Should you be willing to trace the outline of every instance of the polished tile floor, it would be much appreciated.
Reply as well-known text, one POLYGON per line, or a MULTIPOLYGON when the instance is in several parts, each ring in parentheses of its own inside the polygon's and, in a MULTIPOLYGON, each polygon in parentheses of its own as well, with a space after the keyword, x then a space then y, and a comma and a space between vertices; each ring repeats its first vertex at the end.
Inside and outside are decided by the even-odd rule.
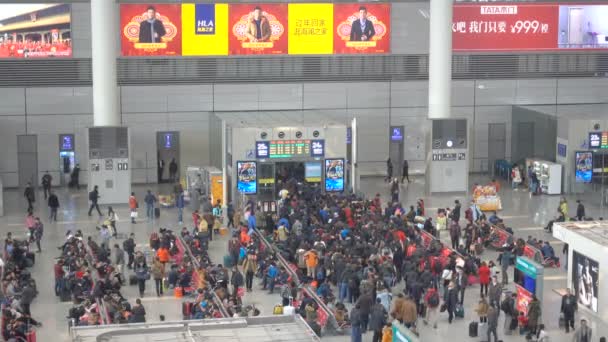
MULTIPOLYGON (((38 254, 33 274, 37 281, 40 294, 32 306, 33 315, 45 324, 38 332, 39 341, 55 340, 60 342, 69 340, 66 316, 70 304, 60 303, 53 293, 53 263, 58 254, 56 247, 61 244, 68 230, 82 229, 85 235, 98 236, 94 226, 100 223, 98 216, 87 216, 88 205, 86 189, 78 190, 56 189, 61 205, 57 223, 47 223, 48 209, 41 204, 42 192, 38 193, 38 201, 35 211, 45 222, 45 234, 43 240, 43 254, 38 254)), ((511 191, 505 183, 501 195, 504 210, 500 214, 509 226, 514 228, 516 236, 526 237, 530 235, 540 239, 551 241, 557 253, 560 257, 562 244, 543 231, 542 227, 552 218, 559 201, 559 196, 545 196, 531 197, 526 191, 511 191)), ((438 330, 420 326, 421 340, 425 342, 437 342, 449 339, 456 341, 481 340, 468 338, 468 323, 476 318, 473 308, 478 298, 478 286, 473 286, 465 292, 465 318, 448 325, 447 317, 441 316, 438 330)), ((543 305, 543 321, 546 325, 553 341, 562 342, 571 341, 573 334, 567 335, 557 327, 560 298, 553 290, 567 287, 565 269, 546 269, 543 305)), ((145 222, 140 219, 136 225, 129 224, 127 205, 114 207, 119 216, 118 231, 125 234, 135 232, 138 248, 146 249, 150 232, 161 227, 168 227, 178 230, 176 209, 163 209, 159 221, 145 222)), ((15 236, 25 237, 24 218, 26 205, 21 191, 7 190, 4 194, 5 216, 0 218, 0 237, 11 231, 15 236)), ((401 186, 401 203, 413 204, 417 198, 424 198, 428 212, 432 213, 439 207, 452 207, 454 199, 458 198, 465 204, 466 194, 424 196, 424 182, 422 178, 414 178, 412 183, 401 186)), ((148 283, 143 301, 149 321, 158 321, 161 313, 169 320, 181 319, 181 301, 170 296, 158 298, 153 294, 152 284, 148 283)), ((278 295, 268 295, 265 291, 257 290, 243 298, 246 304, 255 304, 263 314, 271 315, 273 306, 280 301, 278 295)), ((379 178, 363 178, 361 183, 362 191, 370 196, 379 193, 386 199, 390 187, 379 178)), ((227 236, 211 242, 210 254, 214 260, 220 263, 227 250, 227 236)), ((594 342, 604 335, 608 335, 607 322, 599 322, 588 313, 581 310, 577 316, 591 319, 594 330, 594 342)), ((583 197, 589 216, 598 217, 602 214, 599 202, 583 197)), ((524 341, 522 336, 503 336, 502 321, 499 321, 499 337, 505 341, 524 341)), ((127 286, 122 289, 125 296, 133 300, 137 295, 137 288, 127 286)), ((472 176, 470 183, 486 183, 489 179, 484 176, 472 176)), ((148 186, 134 186, 133 190, 141 198, 148 186)), ((348 341, 346 336, 324 337, 326 341, 348 341)), ((496 259, 496 252, 486 251, 482 258, 486 260, 496 259)), ((169 193, 170 187, 153 185, 151 189, 169 193)), ((574 211, 576 196, 567 196, 570 203, 570 211, 574 211)), ((364 341, 371 341, 371 333, 364 335, 364 341)), ((184 216, 188 222, 191 210, 186 210, 184 216)), ((107 206, 102 206, 102 211, 107 210, 107 206)), ((402 290, 401 285, 394 290, 402 290)))

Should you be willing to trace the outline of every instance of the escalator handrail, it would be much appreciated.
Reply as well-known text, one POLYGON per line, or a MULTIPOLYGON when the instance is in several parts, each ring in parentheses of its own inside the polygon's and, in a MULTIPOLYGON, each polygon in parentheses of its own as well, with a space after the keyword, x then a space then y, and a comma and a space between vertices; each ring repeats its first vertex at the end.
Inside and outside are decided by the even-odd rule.
MULTIPOLYGON (((195 258, 188 244, 186 244, 181 235, 177 235, 177 239, 184 249, 184 253, 188 254, 197 270, 200 266, 199 261, 195 258)), ((214 301, 220 312, 223 318, 229 318, 230 316, 222 301, 219 297, 215 291, 211 291, 214 301)))
POLYGON ((284 268, 289 273, 296 284, 298 286, 310 297, 314 300, 319 308, 324 311, 328 318, 328 322, 331 322, 334 328, 338 328, 337 322, 333 313, 316 293, 309 285, 302 283, 296 273, 289 266, 289 264, 280 253, 277 247, 272 244, 264 238, 257 228, 253 231, 258 237, 275 255, 284 268))
MULTIPOLYGON (((93 289, 95 288, 95 284, 99 281, 99 274, 97 270, 94 265, 97 259, 95 255, 88 244, 84 244, 88 256, 90 260, 89 265, 90 274, 92 275, 93 285, 93 289)), ((103 303, 103 301, 96 298, 95 301, 99 309, 100 313, 100 317, 103 325, 106 325, 110 323, 109 314, 103 303)))

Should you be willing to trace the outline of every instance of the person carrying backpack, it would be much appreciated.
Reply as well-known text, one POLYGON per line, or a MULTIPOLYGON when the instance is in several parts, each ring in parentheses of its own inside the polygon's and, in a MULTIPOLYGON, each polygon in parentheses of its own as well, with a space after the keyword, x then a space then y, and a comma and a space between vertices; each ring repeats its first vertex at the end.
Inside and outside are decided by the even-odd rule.
POLYGON ((89 201, 91 202, 90 207, 88 212, 88 216, 91 216, 94 208, 96 209, 99 215, 99 216, 103 216, 98 205, 98 200, 100 196, 99 194, 98 187, 99 186, 95 185, 93 190, 89 193, 89 201))
POLYGON ((24 196, 28 202, 28 206, 27 211, 29 212, 33 211, 33 204, 35 201, 35 191, 31 183, 28 182, 24 191, 24 196))
POLYGON ((423 321, 425 325, 430 324, 432 325, 434 329, 437 329, 437 324, 439 312, 440 299, 439 294, 434 287, 427 288, 427 292, 424 298, 425 303, 427 308, 426 312, 426 316, 423 321))
POLYGON ((45 173, 43 176, 41 180, 42 188, 43 186, 44 196, 45 200, 46 200, 51 191, 52 179, 52 177, 47 170, 45 173))
POLYGON ((135 248, 136 244, 134 240, 134 233, 131 233, 129 238, 124 241, 123 244, 123 248, 124 252, 126 252, 128 256, 128 261, 127 266, 130 270, 132 267, 134 262, 134 258, 135 248))

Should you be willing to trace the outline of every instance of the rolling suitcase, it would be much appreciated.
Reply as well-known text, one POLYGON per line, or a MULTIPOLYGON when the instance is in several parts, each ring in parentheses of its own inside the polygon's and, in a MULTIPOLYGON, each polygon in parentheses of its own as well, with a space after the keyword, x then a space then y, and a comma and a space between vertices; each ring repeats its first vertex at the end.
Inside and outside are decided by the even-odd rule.
POLYGON ((477 337, 478 335, 478 322, 471 322, 469 325, 469 337, 477 337))
POLYGON ((138 281, 137 276, 133 274, 129 276, 129 284, 130 286, 137 285, 138 281))
POLYGON ((457 305, 455 312, 455 317, 460 318, 464 318, 464 309, 462 305, 457 305))
POLYGON ((480 337, 480 341, 482 342, 487 341, 488 326, 487 323, 480 323, 478 326, 478 336, 480 337))
POLYGON ((63 302, 68 302, 72 301, 72 296, 70 290, 67 288, 62 288, 60 292, 60 301, 63 302))
POLYGON ((224 267, 232 267, 234 266, 233 259, 231 255, 225 255, 223 259, 224 267))
POLYGON ((295 313, 295 307, 293 306, 286 306, 284 307, 283 308, 283 315, 289 316, 290 315, 294 315, 295 313))
POLYGON ((26 257, 27 259, 31 260, 32 264, 35 264, 35 253, 31 252, 27 252, 26 257))
POLYGON ((182 312, 183 318, 184 320, 188 320, 191 319, 192 310, 193 304, 192 302, 182 302, 182 312))
POLYGON ((160 208, 154 208, 154 214, 155 218, 159 218, 160 216, 160 208))

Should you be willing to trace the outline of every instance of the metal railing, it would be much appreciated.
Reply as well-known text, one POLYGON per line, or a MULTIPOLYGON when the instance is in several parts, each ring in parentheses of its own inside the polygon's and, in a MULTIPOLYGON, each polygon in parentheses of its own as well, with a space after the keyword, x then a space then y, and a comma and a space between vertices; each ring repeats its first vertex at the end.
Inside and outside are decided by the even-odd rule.
MULTIPOLYGON (((189 246, 183 239, 180 235, 176 235, 177 237, 176 243, 179 242, 182 246, 185 252, 190 258, 196 270, 200 267, 200 262, 196 259, 189 246)), ((218 308, 223 318, 229 318, 230 316, 222 301, 219 297, 215 291, 211 291, 213 298, 214 303, 218 308)))
MULTIPOLYGON (((84 245, 86 249, 88 262, 89 266, 89 270, 92 278, 93 284, 92 290, 95 289, 95 285, 99 280, 99 273, 95 266, 97 258, 89 246, 85 243, 84 245)), ((110 324, 111 320, 109 316, 109 313, 105 306, 102 300, 96 298, 95 301, 99 310, 101 324, 110 324)))
POLYGON ((277 258, 279 262, 288 273, 299 288, 308 296, 314 300, 318 308, 323 311, 327 318, 327 322, 338 332, 340 329, 333 312, 316 293, 316 291, 308 285, 302 282, 295 271, 291 268, 289 263, 281 254, 277 247, 272 244, 260 233, 258 229, 255 229, 254 232, 261 242, 265 245, 268 250, 272 251, 277 258))

